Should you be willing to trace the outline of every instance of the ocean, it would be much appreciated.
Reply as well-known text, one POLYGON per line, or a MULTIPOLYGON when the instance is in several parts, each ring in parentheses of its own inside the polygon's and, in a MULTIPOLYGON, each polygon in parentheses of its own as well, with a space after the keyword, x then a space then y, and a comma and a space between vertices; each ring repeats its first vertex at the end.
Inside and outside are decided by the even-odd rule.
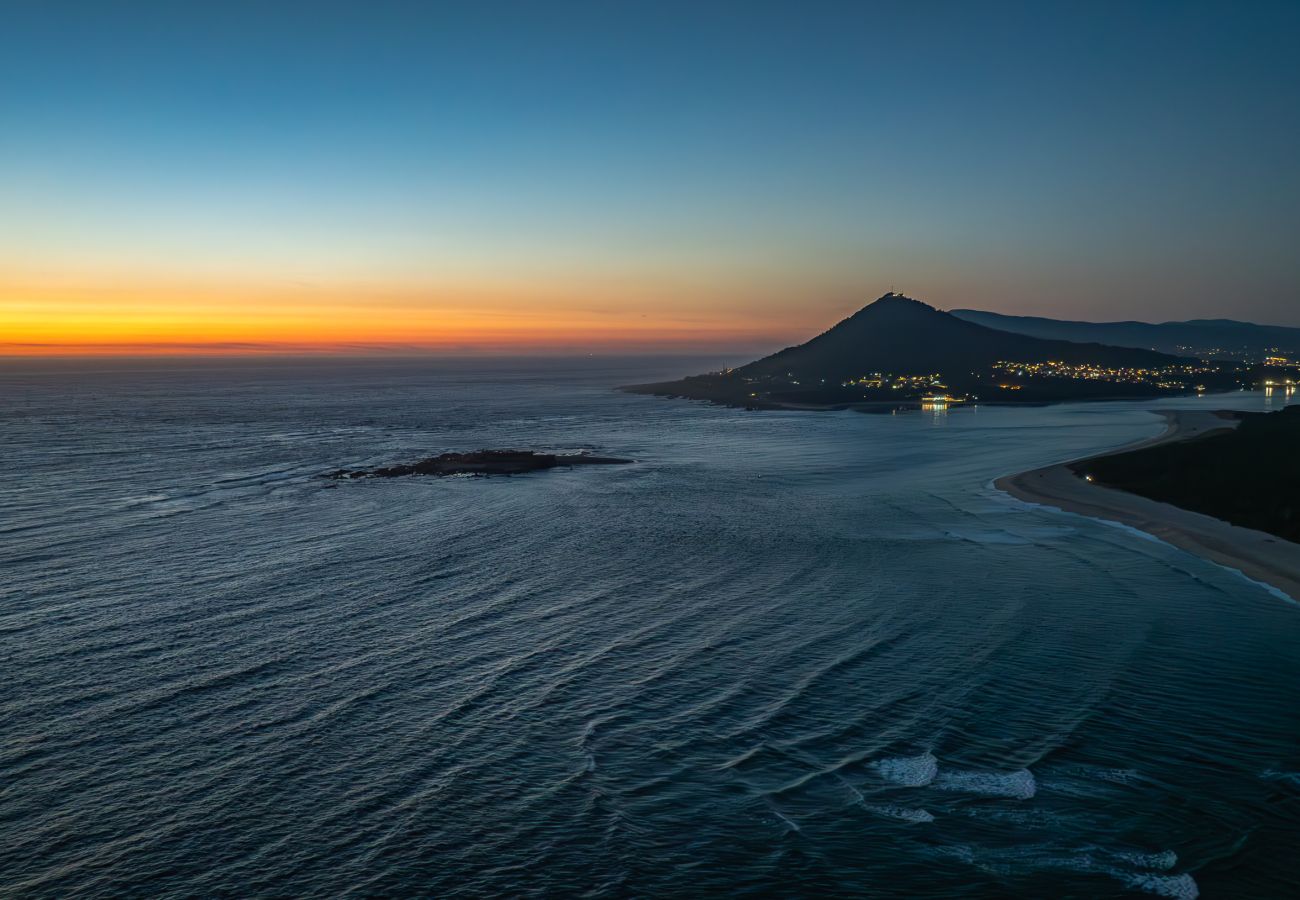
POLYGON ((0 893, 7 897, 497 896, 1280 897, 1300 893, 1300 607, 1232 572, 1126 529, 1016 502, 990 486, 996 476, 1125 444, 1163 429, 1152 407, 1264 409, 1283 401, 1251 393, 1150 403, 1103 403, 895 414, 753 412, 619 393, 612 387, 711 367, 695 359, 11 361, 0 362, 0 893), (636 459, 635 465, 556 470, 519 477, 326 481, 321 473, 484 447, 586 450, 636 459))

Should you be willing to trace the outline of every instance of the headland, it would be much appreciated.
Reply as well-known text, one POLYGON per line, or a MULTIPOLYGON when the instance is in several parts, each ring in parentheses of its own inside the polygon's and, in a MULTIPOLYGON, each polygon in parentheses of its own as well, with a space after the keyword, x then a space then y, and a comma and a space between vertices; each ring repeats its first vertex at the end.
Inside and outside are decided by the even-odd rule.
MULTIPOLYGON (((1168 425, 1161 435, 1107 454, 1052 465, 996 479, 994 486, 1020 500, 1127 526, 1238 572, 1300 603, 1300 545, 1275 533, 1237 524, 1185 506, 1195 505, 1228 517, 1222 498, 1207 486, 1199 497, 1188 485, 1196 464, 1226 471, 1247 440, 1259 440, 1255 416, 1267 418, 1270 430, 1300 422, 1299 408, 1282 423, 1273 418, 1282 413, 1246 414, 1200 411, 1162 411, 1168 425), (1136 476, 1157 466, 1162 480, 1158 485, 1136 476), (1180 506, 1155 497, 1178 498, 1180 506), (1248 430, 1237 431, 1244 420, 1248 430)), ((1234 474, 1239 482, 1269 478, 1266 465, 1234 474)))

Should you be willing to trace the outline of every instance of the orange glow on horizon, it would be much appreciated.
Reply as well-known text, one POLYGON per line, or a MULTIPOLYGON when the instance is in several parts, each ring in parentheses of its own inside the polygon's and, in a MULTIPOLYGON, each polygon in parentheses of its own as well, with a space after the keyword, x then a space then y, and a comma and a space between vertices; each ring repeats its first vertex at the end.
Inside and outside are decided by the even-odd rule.
POLYGON ((645 286, 581 284, 570 290, 556 285, 452 284, 431 288, 379 285, 323 288, 289 282, 282 284, 104 278, 89 283, 57 278, 20 278, 0 272, 0 356, 317 353, 471 352, 701 350, 730 346, 783 346, 808 328, 779 314, 748 314, 732 297, 719 304, 681 299, 663 301, 645 286))

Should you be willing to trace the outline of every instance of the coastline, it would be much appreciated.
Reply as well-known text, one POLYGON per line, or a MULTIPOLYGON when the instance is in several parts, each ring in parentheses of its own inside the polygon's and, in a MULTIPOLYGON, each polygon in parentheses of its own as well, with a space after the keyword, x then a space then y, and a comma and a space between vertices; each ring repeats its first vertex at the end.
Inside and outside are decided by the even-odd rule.
MULTIPOLYGON (((818 400, 791 400, 766 397, 740 396, 730 392, 701 391, 686 384, 686 379, 676 381, 616 386, 615 390, 626 393, 676 400, 694 401, 749 411, 801 411, 824 412, 852 411, 866 413, 914 411, 924 409, 924 401, 915 395, 906 398, 857 400, 850 399, 818 400)), ((951 408, 990 406, 995 407, 1043 407, 1061 403, 1094 403, 1151 400, 1194 395, 1197 391, 1190 388, 1180 391, 1163 391, 1147 394, 1094 395, 1090 396, 1039 396, 1024 400, 1005 397, 994 399, 963 399, 952 402, 951 408)))
POLYGON ((1092 484, 1075 474, 1069 466, 1090 459, 1171 442, 1189 440, 1236 426, 1236 422, 1209 411, 1161 411, 1168 425, 1162 434, 1101 454, 1000 477, 993 482, 994 487, 1023 502, 1040 505, 1136 529, 1183 550, 1230 569, 1281 594, 1294 602, 1300 602, 1300 546, 1270 534, 1230 524, 1206 515, 1113 488, 1092 484))

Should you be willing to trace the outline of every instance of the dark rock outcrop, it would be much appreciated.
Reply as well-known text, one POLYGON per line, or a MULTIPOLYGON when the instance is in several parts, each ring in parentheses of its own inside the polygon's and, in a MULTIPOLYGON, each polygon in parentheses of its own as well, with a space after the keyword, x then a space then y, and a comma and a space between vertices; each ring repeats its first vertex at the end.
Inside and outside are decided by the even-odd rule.
POLYGON ((369 470, 353 470, 341 469, 328 473, 324 477, 339 480, 376 477, 385 478, 413 475, 514 475, 565 466, 582 465, 627 464, 634 460, 583 454, 551 454, 525 450, 494 450, 486 449, 464 453, 447 453, 423 459, 411 464, 387 466, 369 470))

